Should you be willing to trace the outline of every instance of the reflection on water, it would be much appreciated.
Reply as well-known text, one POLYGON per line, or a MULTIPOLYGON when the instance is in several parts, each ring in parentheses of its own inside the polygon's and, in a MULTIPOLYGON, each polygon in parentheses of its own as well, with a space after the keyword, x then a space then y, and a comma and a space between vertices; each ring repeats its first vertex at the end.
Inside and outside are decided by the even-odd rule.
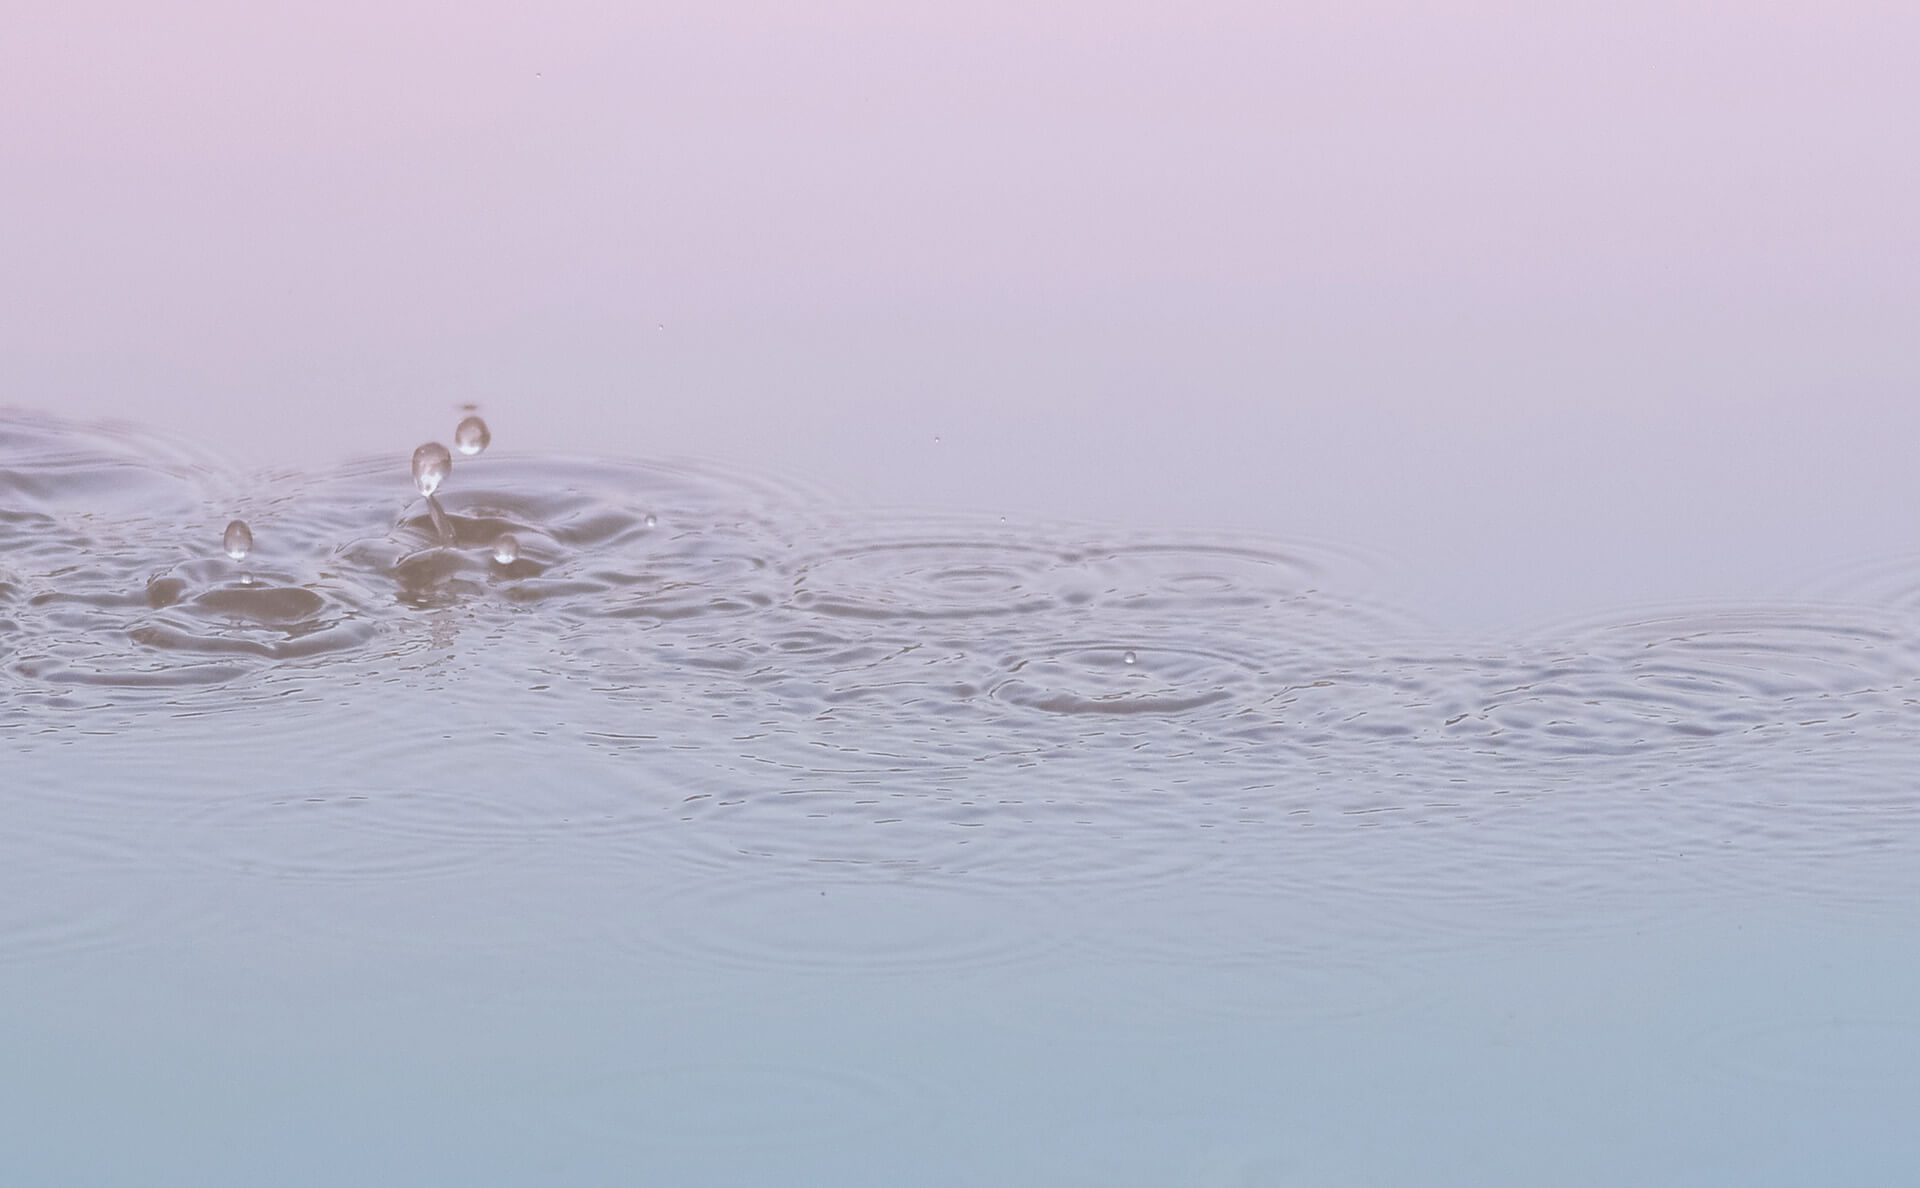
MULTIPOLYGON (((1629 616, 1506 640, 1448 638, 1369 596, 1366 567, 1333 550, 1303 545, 849 512, 810 492, 672 465, 497 457, 477 417, 412 456, 317 474, 242 476, 147 436, 13 414, 0 421, 0 729, 8 753, 0 969, 86 959, 195 975, 285 967, 325 981, 392 961, 481 962, 476 990, 534 980, 536 1008, 599 985, 601 1011, 640 970, 707 1003, 667 991, 648 1017, 693 1039, 614 1031, 620 1059, 534 1062, 514 1075, 576 1141, 632 1142, 699 1182, 756 1182, 757 1155, 891 1131, 934 1143, 954 1117, 996 1131, 1057 1182, 1076 1182, 1064 1135, 1112 1145, 1126 1135, 1101 1119, 1166 1115, 1151 1093, 1034 1132, 1036 1101, 1016 1120, 954 1096, 995 1080, 950 1029, 979 1029, 1010 1074, 1024 1045, 1060 1043, 1087 1093, 1115 1074, 1089 1042, 1245 1044, 1314 1069, 1366 1019, 1430 1048, 1437 986, 1481 1004, 1446 955, 1694 926, 1759 903, 1904 925, 1920 832, 1919 637, 1911 627, 1920 567, 1797 604, 1629 616), (877 1030, 823 1049, 808 1036, 865 1021, 877 1030), (758 1034, 756 1046, 727 1039, 722 1015, 758 1034), (856 1004, 888 985, 898 1011, 856 1004), (193 959, 152 957, 192 940, 193 959)), ((1917 1034, 1909 1006, 1823 1019, 1795 1002, 1692 1028, 1689 1061, 1775 1085, 1868 1086, 1910 1105, 1920 1088, 1885 1057, 1917 1034)), ((1193 1113, 1206 1148, 1165 1175, 1215 1167, 1226 1182, 1321 1182, 1340 1161, 1222 1125, 1274 1087, 1188 1051, 1171 1083, 1216 1088, 1225 1104, 1193 1113)), ((446 972, 396 979, 430 1001, 446 972)), ((1104 1151, 1079 1164, 1090 1183, 1115 1171, 1104 1151)), ((989 1161, 946 1182, 992 1180, 989 1161)), ((564 1012, 519 1020, 532 1036, 564 1012)))

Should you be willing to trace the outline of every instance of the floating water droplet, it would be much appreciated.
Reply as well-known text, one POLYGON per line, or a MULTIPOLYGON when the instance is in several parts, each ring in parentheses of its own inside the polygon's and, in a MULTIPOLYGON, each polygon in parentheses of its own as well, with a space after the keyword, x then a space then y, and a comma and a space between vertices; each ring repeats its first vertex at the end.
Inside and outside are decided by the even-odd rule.
POLYGON ((236 519, 230 522, 226 527, 223 538, 223 548, 235 562, 243 559, 252 551, 253 543, 251 531, 245 521, 236 519))
POLYGON ((436 442, 430 442, 417 447, 412 458, 412 473, 415 484, 420 493, 425 496, 432 496, 450 472, 452 458, 446 447, 436 442))
POLYGON ((489 446, 491 439, 490 431, 482 418, 477 415, 470 415, 459 422, 454 435, 455 446, 461 454, 468 456, 478 455, 489 446))
POLYGON ((253 575, 249 572, 243 572, 240 576, 239 580, 241 585, 246 586, 252 585, 254 581, 253 575))
POLYGON ((518 559, 520 550, 517 539, 510 533, 504 533, 494 541, 493 550, 494 561, 502 565, 509 565, 518 559))
POLYGON ((644 522, 645 526, 650 529, 657 526, 657 520, 654 514, 650 513, 646 515, 644 522))
POLYGON ((1137 664, 1137 657, 1134 651, 1129 650, 1125 652, 1122 658, 1123 663, 1130 666, 1137 664))

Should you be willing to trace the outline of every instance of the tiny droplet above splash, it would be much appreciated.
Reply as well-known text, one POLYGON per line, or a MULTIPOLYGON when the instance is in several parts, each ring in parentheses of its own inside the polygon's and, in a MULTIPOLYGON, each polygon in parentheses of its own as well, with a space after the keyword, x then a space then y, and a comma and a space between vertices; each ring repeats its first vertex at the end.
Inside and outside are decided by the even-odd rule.
POLYGON ((644 521, 645 527, 650 529, 657 526, 657 520, 654 514, 649 513, 645 517, 644 521))
POLYGON ((452 458, 446 447, 436 442, 430 442, 417 447, 412 458, 412 473, 414 482, 421 495, 432 496, 450 472, 452 458))
POLYGON ((520 549, 517 539, 510 533, 503 533, 495 541, 493 547, 493 557, 496 562, 502 565, 510 565, 519 558, 520 549))
POLYGON ((474 456, 480 454, 490 445, 491 437, 490 432, 484 420, 477 415, 469 415, 459 422, 454 435, 455 446, 463 456, 474 456))
POLYGON ((1123 664, 1131 666, 1137 664, 1137 657, 1134 651, 1129 650, 1125 652, 1122 658, 1123 664))
POLYGON ((223 537, 223 549, 235 561, 243 560, 252 551, 253 543, 251 531, 245 521, 236 519, 227 524, 223 537))

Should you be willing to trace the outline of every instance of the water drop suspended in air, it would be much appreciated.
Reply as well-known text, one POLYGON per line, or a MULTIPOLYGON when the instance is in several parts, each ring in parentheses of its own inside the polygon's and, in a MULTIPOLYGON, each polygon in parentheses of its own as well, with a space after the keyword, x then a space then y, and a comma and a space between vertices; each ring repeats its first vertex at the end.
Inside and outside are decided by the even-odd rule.
POLYGON ((254 544, 249 526, 242 520, 237 519, 230 522, 224 531, 223 546, 229 557, 236 561, 243 560, 251 551, 254 544))
POLYGON ((650 529, 657 526, 657 520, 654 514, 648 513, 644 521, 645 527, 650 529))
POLYGON ((1125 652, 1122 658, 1123 663, 1130 666, 1137 664, 1137 657, 1134 651, 1129 650, 1125 652))
POLYGON ((482 452, 489 446, 491 439, 490 431, 482 418, 477 415, 470 415, 459 422, 454 435, 455 446, 463 456, 474 456, 482 452))
POLYGON ((510 565, 519 558, 519 545, 516 538, 511 533, 504 533, 494 541, 493 550, 494 561, 502 565, 510 565))
POLYGON ((423 496, 432 496, 451 471, 451 456, 446 447, 436 442, 430 442, 417 447, 412 458, 412 475, 417 488, 423 496))

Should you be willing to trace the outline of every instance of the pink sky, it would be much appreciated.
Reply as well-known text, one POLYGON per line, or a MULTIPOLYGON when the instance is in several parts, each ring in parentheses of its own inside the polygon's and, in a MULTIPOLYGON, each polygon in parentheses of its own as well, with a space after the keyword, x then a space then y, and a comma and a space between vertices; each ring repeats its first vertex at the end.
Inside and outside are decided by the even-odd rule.
POLYGON ((722 457, 836 484, 863 501, 1307 533, 1385 549, 1449 605, 1740 595, 1841 554, 1903 552, 1911 538, 1920 278, 1920 157, 1911 151, 1920 11, 1908 6, 1779 4, 1030 6, 431 4, 12 6, 0 45, 0 371, 10 403, 157 422, 269 466, 411 447, 465 398, 485 403, 505 445, 722 457))

